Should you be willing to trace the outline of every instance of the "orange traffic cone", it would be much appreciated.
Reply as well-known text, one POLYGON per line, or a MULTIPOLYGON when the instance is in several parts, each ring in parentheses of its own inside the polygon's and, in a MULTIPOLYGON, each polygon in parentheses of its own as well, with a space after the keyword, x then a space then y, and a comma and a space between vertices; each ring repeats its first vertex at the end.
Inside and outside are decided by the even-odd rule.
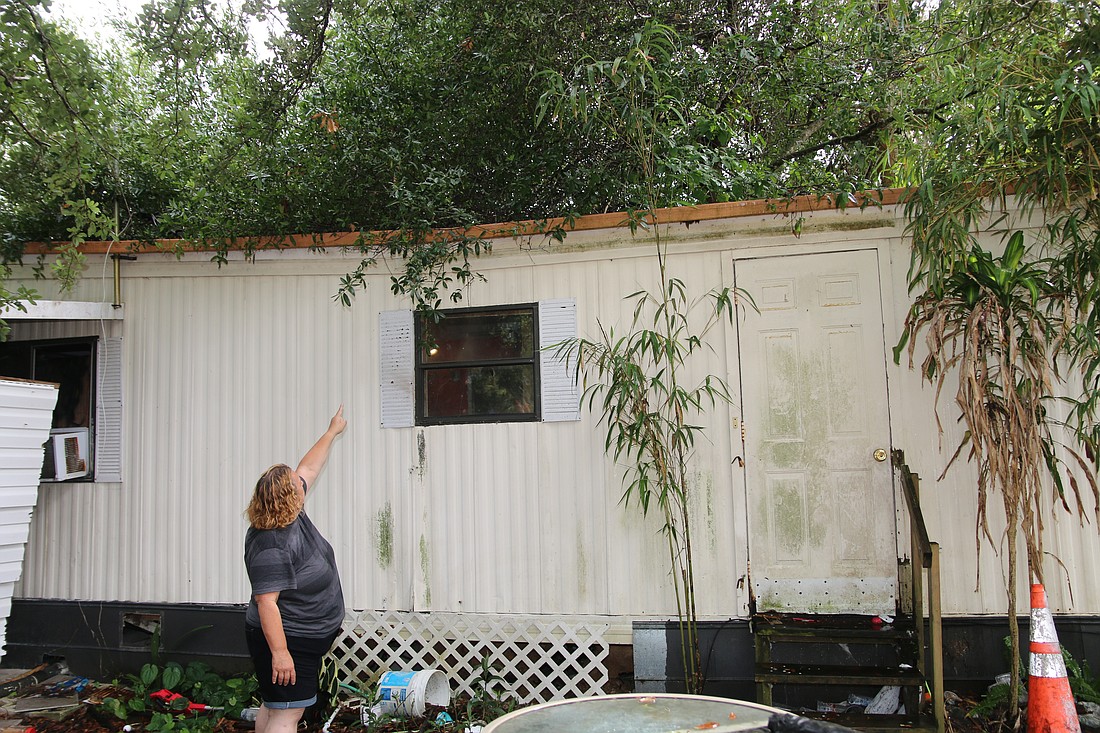
POLYGON ((1080 733, 1081 728, 1052 616, 1047 606, 1045 590, 1043 584, 1032 584, 1031 589, 1030 653, 1028 692, 1028 704, 1027 733, 1080 733))

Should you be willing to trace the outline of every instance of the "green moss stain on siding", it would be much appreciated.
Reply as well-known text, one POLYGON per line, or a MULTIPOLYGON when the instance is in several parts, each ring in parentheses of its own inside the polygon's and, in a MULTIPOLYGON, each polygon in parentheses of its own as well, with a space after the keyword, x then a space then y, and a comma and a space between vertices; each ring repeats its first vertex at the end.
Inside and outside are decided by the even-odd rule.
POLYGON ((419 543, 420 562, 420 566, 424 588, 424 600, 425 604, 430 606, 431 602, 431 578, 430 569, 431 565, 429 544, 425 536, 421 535, 419 543))
POLYGON ((392 564, 394 539, 393 526, 393 515, 391 506, 388 501, 376 515, 376 541, 378 562, 380 567, 387 568, 392 564))
POLYGON ((417 432, 417 464, 411 471, 417 474, 421 480, 424 477, 426 464, 426 440, 423 430, 417 432))

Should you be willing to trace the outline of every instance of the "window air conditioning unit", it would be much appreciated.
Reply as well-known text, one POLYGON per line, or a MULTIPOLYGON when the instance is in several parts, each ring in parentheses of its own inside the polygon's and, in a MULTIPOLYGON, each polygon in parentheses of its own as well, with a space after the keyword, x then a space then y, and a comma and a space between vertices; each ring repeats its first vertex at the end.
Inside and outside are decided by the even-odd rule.
POLYGON ((45 455, 42 476, 42 480, 63 481, 88 475, 88 448, 89 428, 63 428, 51 430, 49 439, 45 446, 45 455))

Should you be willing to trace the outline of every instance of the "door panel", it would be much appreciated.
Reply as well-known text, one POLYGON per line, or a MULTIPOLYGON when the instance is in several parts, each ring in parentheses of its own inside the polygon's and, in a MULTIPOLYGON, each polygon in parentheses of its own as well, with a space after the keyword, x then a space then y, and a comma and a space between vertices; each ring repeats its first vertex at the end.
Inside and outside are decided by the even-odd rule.
POLYGON ((894 613, 897 570, 896 538, 892 478, 889 462, 875 460, 876 449, 890 450, 885 358, 876 251, 858 251, 743 260, 735 263, 737 284, 751 293, 761 312, 747 314, 739 329, 746 464, 750 568, 757 609, 812 613, 894 613))

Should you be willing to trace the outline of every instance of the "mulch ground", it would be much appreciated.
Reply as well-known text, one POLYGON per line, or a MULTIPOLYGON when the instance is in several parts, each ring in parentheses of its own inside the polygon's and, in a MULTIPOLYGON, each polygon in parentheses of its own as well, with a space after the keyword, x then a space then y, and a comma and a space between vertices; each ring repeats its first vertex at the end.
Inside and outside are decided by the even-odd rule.
MULTIPOLYGON (((36 733, 119 733, 128 722, 135 733, 144 730, 140 720, 135 718, 125 722, 118 719, 106 711, 90 705, 83 705, 67 713, 60 721, 34 715, 23 715, 23 724, 35 728, 36 733)), ((433 719, 426 718, 411 719, 372 726, 371 733, 394 733, 398 731, 440 731, 433 719)), ((357 713, 351 712, 336 716, 329 728, 329 733, 364 733, 364 728, 357 713)), ((214 727, 215 733, 254 733, 254 723, 221 718, 214 727)), ((304 733, 320 733, 325 725, 323 721, 301 726, 298 730, 304 733)))
MULTIPOLYGON (((139 733, 145 729, 142 720, 136 716, 127 721, 121 721, 104 708, 93 703, 85 703, 68 709, 41 714, 27 713, 22 715, 23 726, 33 726, 37 733, 120 733, 128 722, 133 733, 139 733)), ((971 714, 979 699, 955 698, 948 707, 947 733, 1026 733, 1026 720, 1016 725, 1004 715, 976 717, 971 714)), ((443 729, 435 720, 442 708, 433 708, 422 718, 397 719, 387 722, 375 722, 370 729, 371 733, 437 733, 443 729)), ((331 722, 327 733, 366 733, 357 709, 342 709, 331 722)), ((215 733, 253 733, 254 723, 221 718, 214 726, 215 733)), ((98 685, 94 695, 84 699, 94 700, 109 696, 125 697, 129 690, 98 685)), ((321 733, 328 718, 303 724, 299 729, 299 733, 321 733)), ((1082 733, 1100 733, 1100 729, 1082 725, 1082 733)), ((461 731, 465 726, 456 726, 450 729, 461 731)), ((458 709, 449 711, 454 715, 458 709)))
MULTIPOLYGON (((37 733, 119 733, 122 729, 122 721, 103 717, 103 712, 97 714, 91 706, 83 706, 59 721, 33 717, 25 717, 23 722, 34 726, 37 733)), ((994 721, 983 719, 968 718, 963 711, 951 715, 948 728, 949 733, 1007 733, 1015 729, 1006 721, 994 721)), ((377 725, 371 728, 372 733, 395 733, 399 731, 440 731, 432 719, 424 718, 398 721, 383 725, 377 725)), ((364 733, 364 728, 356 715, 335 719, 329 729, 329 733, 364 733)), ((253 733, 254 727, 252 723, 223 719, 214 727, 215 733, 253 733)), ((323 722, 304 726, 298 730, 308 733, 322 733, 323 722)), ((133 724, 133 731, 142 730, 139 724, 133 724)))
MULTIPOLYGON (((101 710, 85 705, 69 713, 61 721, 32 715, 23 716, 23 725, 33 726, 37 733, 119 733, 126 723, 101 710)), ((433 718, 424 717, 393 721, 373 725, 370 729, 371 733, 426 732, 437 732, 442 730, 433 718)), ((336 716, 328 729, 329 733, 366 733, 357 713, 348 713, 336 716)), ((223 719, 214 726, 215 733, 254 733, 254 723, 223 719)), ((321 733, 325 722, 300 725, 299 733, 321 733)), ((129 722, 132 731, 137 733, 143 730, 141 722, 135 719, 129 722)))
MULTIPOLYGON (((123 722, 106 716, 103 711, 98 712, 90 706, 83 706, 59 721, 29 716, 24 718, 25 723, 34 726, 37 733, 118 733, 122 730, 123 722)), ((1008 733, 1016 729, 1008 721, 970 718, 961 710, 950 711, 948 733, 1008 733)), ((395 733, 399 731, 440 731, 433 719, 423 718, 399 721, 371 727, 372 733, 395 733)), ((364 733, 364 728, 356 715, 336 717, 329 729, 329 733, 364 733)), ((214 727, 215 733, 251 733, 255 730, 252 723, 223 719, 214 727)), ((321 733, 324 723, 317 723, 299 728, 306 733, 321 733)), ((140 724, 133 724, 133 731, 142 731, 140 724)), ((1084 732, 1098 729, 1083 728, 1084 732)))

